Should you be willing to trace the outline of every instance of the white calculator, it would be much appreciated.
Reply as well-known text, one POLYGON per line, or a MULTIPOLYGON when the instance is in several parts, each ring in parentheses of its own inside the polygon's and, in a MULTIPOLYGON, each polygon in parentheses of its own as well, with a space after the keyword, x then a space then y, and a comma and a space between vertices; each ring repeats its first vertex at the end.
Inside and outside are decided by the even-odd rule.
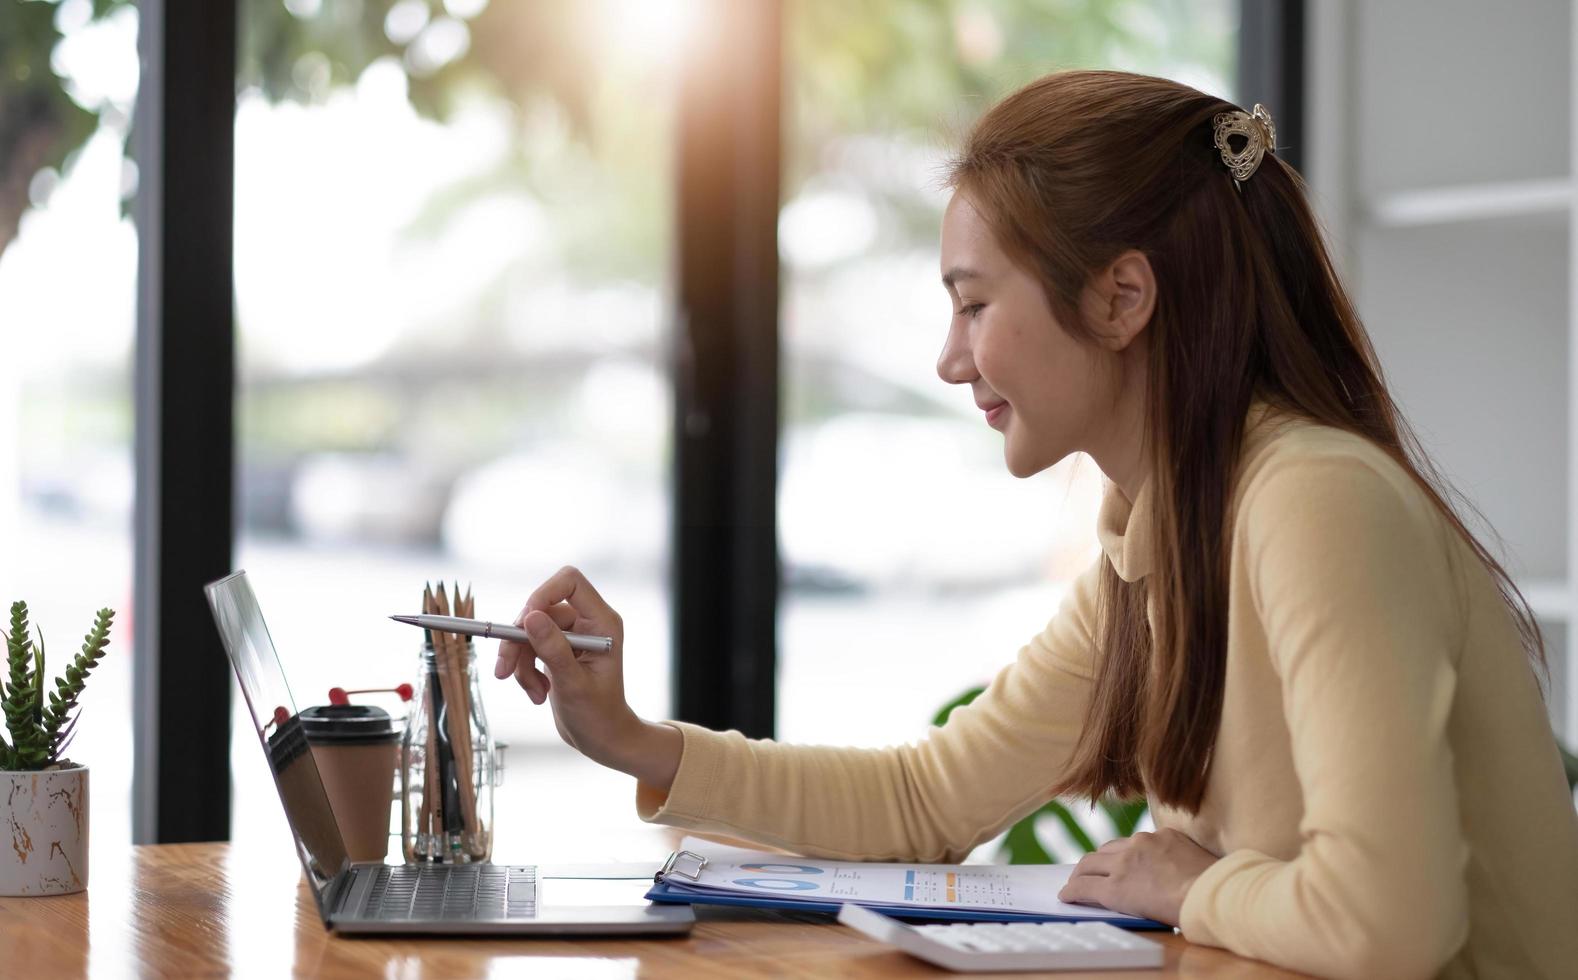
POLYGON ((838 921, 872 938, 887 943, 923 960, 954 971, 969 972, 1084 970, 1161 968, 1164 960, 1162 945, 1105 922, 1045 922, 957 923, 911 926, 873 910, 845 903, 838 914, 838 921))

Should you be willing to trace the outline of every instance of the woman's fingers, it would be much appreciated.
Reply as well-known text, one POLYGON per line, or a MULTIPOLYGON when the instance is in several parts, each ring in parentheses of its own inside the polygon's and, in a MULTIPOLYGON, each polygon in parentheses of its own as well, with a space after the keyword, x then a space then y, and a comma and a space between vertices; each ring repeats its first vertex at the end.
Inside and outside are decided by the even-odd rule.
POLYGON ((615 767, 632 757, 631 742, 644 739, 646 727, 625 702, 621 672, 622 621, 580 571, 566 565, 532 592, 515 623, 526 635, 520 642, 501 643, 495 673, 502 678, 512 673, 534 702, 550 701, 557 730, 565 742, 596 761, 615 767), (614 645, 608 654, 590 653, 582 660, 571 647, 565 631, 610 635, 614 645))
POLYGON ((561 630, 571 630, 579 616, 575 608, 567 603, 559 602, 545 610, 561 630))
POLYGON ((1111 875, 1118 853, 1099 851, 1087 853, 1076 865, 1071 874, 1071 878, 1089 875, 1111 875))
POLYGON ((617 623, 618 616, 581 572, 573 566, 564 566, 534 591, 528 599, 517 625, 522 625, 526 614, 533 610, 546 610, 562 602, 586 618, 608 624, 617 623))
POLYGON ((543 704, 554 691, 555 720, 568 743, 578 744, 566 731, 565 704, 614 695, 622 699, 618 673, 619 661, 617 653, 622 642, 622 621, 580 571, 568 565, 554 574, 532 593, 514 624, 529 634, 525 640, 500 642, 494 673, 499 680, 512 675, 535 704, 543 704), (609 634, 614 640, 614 656, 596 655, 583 665, 564 634, 569 631, 609 634), (604 690, 612 678, 611 694, 604 690))
POLYGON ((1112 882, 1112 873, 1118 857, 1115 851, 1098 850, 1084 855, 1073 870, 1069 879, 1058 894, 1058 900, 1071 903, 1094 904, 1108 907, 1112 882))
MULTIPOLYGON (((534 657, 529 645, 501 639, 494 671, 496 679, 502 679, 518 672, 522 685, 530 693, 534 693, 526 681, 528 675, 520 672, 525 670, 538 677, 544 676, 532 664, 534 657)), ((561 630, 570 631, 578 617, 577 610, 565 603, 558 603, 545 610, 561 630)), ((524 620, 526 610, 523 610, 516 624, 524 620)))
POLYGON ((502 679, 514 674, 518 682, 535 704, 541 704, 545 701, 549 690, 549 679, 534 665, 535 655, 530 645, 507 640, 501 641, 494 671, 496 679, 502 679))
POLYGON ((551 674, 561 674, 575 667, 576 659, 568 640, 549 614, 541 610, 532 610, 522 618, 522 627, 529 633, 531 650, 547 667, 551 674))
POLYGON ((523 657, 530 663, 531 655, 527 645, 509 640, 500 640, 494 673, 496 679, 506 678, 516 671, 517 665, 523 657))
POLYGON ((1112 887, 1112 878, 1105 876, 1088 875, 1080 877, 1072 877, 1059 893, 1058 897, 1061 902, 1096 905, 1106 908, 1111 908, 1110 902, 1112 887))
POLYGON ((526 692, 534 704, 541 705, 547 700, 551 685, 549 678, 535 667, 530 659, 521 659, 515 671, 517 682, 526 692))

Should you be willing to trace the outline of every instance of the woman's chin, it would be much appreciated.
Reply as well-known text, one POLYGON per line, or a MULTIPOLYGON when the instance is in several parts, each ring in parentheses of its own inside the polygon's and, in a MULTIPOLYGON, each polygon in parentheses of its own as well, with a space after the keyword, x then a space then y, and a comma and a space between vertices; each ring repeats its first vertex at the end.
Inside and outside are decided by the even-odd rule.
POLYGON ((1045 465, 1037 465, 1032 458, 1022 454, 1016 453, 1011 445, 1005 445, 1005 463, 1010 474, 1017 478, 1023 479, 1034 475, 1044 469, 1045 465))
POLYGON ((1054 465, 1068 454, 1064 453, 1027 452, 1016 446, 1011 436, 1005 437, 1004 455, 1006 467, 1012 476, 1022 479, 1036 475, 1054 465))

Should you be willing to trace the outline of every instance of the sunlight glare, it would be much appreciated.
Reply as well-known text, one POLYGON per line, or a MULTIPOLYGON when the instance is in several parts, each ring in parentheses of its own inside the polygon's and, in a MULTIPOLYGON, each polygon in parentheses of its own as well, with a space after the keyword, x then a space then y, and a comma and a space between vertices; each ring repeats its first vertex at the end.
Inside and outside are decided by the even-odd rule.
POLYGON ((616 52, 622 56, 645 61, 652 64, 671 63, 679 58, 697 19, 697 0, 607 0, 602 8, 606 31, 616 52))

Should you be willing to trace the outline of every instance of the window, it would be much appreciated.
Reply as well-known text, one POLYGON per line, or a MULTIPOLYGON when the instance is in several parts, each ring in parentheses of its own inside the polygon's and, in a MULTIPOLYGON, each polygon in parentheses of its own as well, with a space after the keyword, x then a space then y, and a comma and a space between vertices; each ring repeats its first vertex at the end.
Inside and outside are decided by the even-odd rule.
POLYGON ((138 83, 137 12, 128 4, 112 4, 98 19, 89 0, 0 5, 0 317, 4 325, 5 370, 0 370, 0 540, 6 556, 0 563, 0 597, 6 610, 18 598, 28 603, 34 638, 46 640, 48 678, 63 674, 100 607, 117 610, 109 651, 86 685, 76 735, 65 755, 90 767, 94 807, 92 855, 120 858, 131 839, 131 645, 132 367, 137 259, 136 233, 127 213, 137 174, 124 149, 138 83))
MULTIPOLYGON (((329 686, 389 686, 413 675, 417 638, 382 617, 414 605, 422 582, 469 576, 483 616, 511 617, 532 587, 566 560, 583 565, 627 620, 627 693, 643 716, 668 715, 671 401, 666 361, 674 198, 672 130, 678 48, 698 7, 693 2, 400 0, 354 5, 308 0, 241 0, 235 187, 239 564, 250 569, 302 705, 322 702, 329 686)), ((973 113, 1014 86, 1060 65, 1099 64, 1169 74, 1211 91, 1229 90, 1236 5, 1222 0, 1055 5, 989 0, 844 4, 786 0, 781 312, 784 380, 778 527, 786 574, 780 608, 779 737, 872 745, 917 736, 941 702, 990 676, 1049 615, 1066 580, 1091 559, 1099 475, 1090 461, 1071 461, 1025 484, 1002 471, 999 446, 960 393, 934 378, 946 301, 936 277, 937 168, 973 113), (970 509, 993 511, 960 541, 913 532, 970 509)), ((131 367, 136 243, 125 205, 138 177, 123 148, 137 79, 137 8, 128 0, 62 0, 0 7, 0 122, 22 119, 16 100, 44 86, 72 122, 41 168, 3 156, 19 142, 0 139, 0 163, 30 175, 0 208, 0 298, 18 368, 0 375, 0 539, 18 545, 0 572, 5 597, 27 596, 60 656, 101 604, 122 610, 111 655, 90 687, 76 754, 93 762, 100 802, 124 793, 130 766, 131 367)), ((539 792, 567 768, 548 714, 501 685, 486 687, 495 732, 513 745, 505 796, 539 792)), ((277 813, 248 731, 235 738, 238 835, 277 813)), ((97 847, 119 845, 126 807, 99 806, 97 847)), ((625 825, 623 776, 608 788, 625 825)))
POLYGON ((1001 436, 983 424, 967 390, 941 382, 934 371, 951 307, 939 279, 937 231, 948 196, 938 188, 939 170, 977 113, 1016 87, 1059 67, 1102 66, 1169 76, 1207 91, 1231 96, 1237 5, 1228 2, 1049 5, 1025 2, 834 4, 802 0, 788 4, 786 175, 779 234, 784 268, 785 415, 779 501, 785 587, 780 606, 779 736, 787 740, 875 746, 918 738, 939 708, 964 690, 987 682, 1056 611, 1062 591, 1099 553, 1094 527, 1101 494, 1101 471, 1081 454, 1027 481, 1015 481, 1003 466, 1001 436))
MULTIPOLYGON (((651 41, 658 11, 642 0, 536 3, 394 2, 379 23, 347 22, 337 4, 244 0, 236 127, 235 224, 239 362, 237 415, 241 518, 238 564, 252 575, 299 706, 327 703, 327 689, 389 687, 415 679, 420 634, 385 617, 418 610, 424 583, 459 579, 473 587, 479 617, 510 622, 535 586, 566 562, 582 566, 626 619, 627 689, 638 712, 655 717, 668 713, 668 474, 671 398, 663 356, 670 224, 673 49, 651 41)), ((498 793, 500 843, 545 819, 572 819, 535 803, 563 765, 594 783, 599 772, 560 743, 548 707, 535 707, 515 685, 492 679, 492 642, 479 644, 484 700, 495 736, 510 744, 509 779, 498 793)), ((235 839, 280 819, 246 722, 234 731, 235 839)), ((400 711, 397 700, 370 694, 364 700, 400 711)))

